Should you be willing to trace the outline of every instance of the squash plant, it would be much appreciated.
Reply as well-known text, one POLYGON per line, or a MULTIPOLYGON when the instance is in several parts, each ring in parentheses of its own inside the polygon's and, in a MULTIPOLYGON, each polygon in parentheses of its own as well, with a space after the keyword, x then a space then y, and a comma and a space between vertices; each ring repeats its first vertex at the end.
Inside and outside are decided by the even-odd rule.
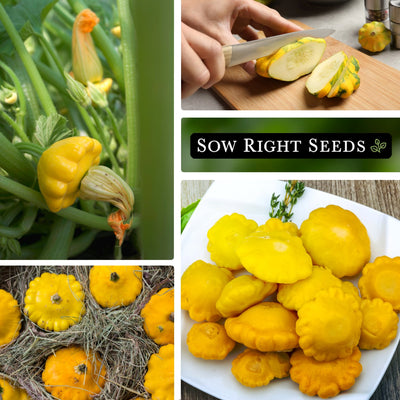
POLYGON ((135 69, 131 13, 128 0, 105 1, 79 0, 15 0, 0 3, 0 39, 2 43, 0 51, 0 144, 2 151, 0 162, 0 259, 13 259, 121 258, 140 255, 140 250, 131 236, 138 224, 138 216, 133 214, 134 195, 132 189, 137 190, 138 185, 137 160, 137 113, 126 113, 126 109, 135 109, 136 75, 131 73, 135 69), (120 39, 110 31, 119 25, 122 33, 120 39), (95 240, 100 242, 95 256, 90 250, 95 240), (122 189, 123 195, 116 203, 112 201, 122 189), (87 170, 97 163, 99 169, 87 170), (85 154, 78 153, 84 146, 85 154))

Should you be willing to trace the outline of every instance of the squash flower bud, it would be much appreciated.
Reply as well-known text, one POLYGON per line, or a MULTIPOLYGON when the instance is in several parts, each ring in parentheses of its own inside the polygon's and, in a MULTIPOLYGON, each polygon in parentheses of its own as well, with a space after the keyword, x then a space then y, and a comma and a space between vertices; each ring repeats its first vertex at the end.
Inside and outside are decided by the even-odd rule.
POLYGON ((118 175, 113 171, 107 167, 99 165, 91 168, 82 180, 80 188, 80 195, 81 199, 106 201, 112 204, 120 210, 121 210, 123 220, 128 220, 132 213, 134 202, 134 195, 129 185, 118 175))
POLYGON ((95 13, 88 9, 85 9, 78 14, 73 25, 72 40, 72 69, 75 79, 86 85, 88 81, 95 83, 101 81, 103 77, 103 70, 101 62, 98 56, 90 33, 100 20, 95 13))
POLYGON ((118 175, 110 169, 104 166, 95 166, 90 168, 87 174, 82 180, 80 188, 80 195, 81 199, 107 201, 119 209, 111 214, 107 218, 108 223, 113 230, 120 247, 124 239, 125 231, 131 227, 132 214, 134 202, 134 195, 132 190, 128 184, 118 175))
POLYGON ((7 87, 1 86, 0 91, 0 101, 6 104, 11 105, 16 103, 18 99, 18 97, 17 93, 15 89, 11 89, 7 87))
POLYGON ((76 80, 69 74, 65 72, 64 74, 66 78, 67 82, 67 91, 73 101, 85 108, 92 104, 91 98, 85 86, 80 82, 76 80))

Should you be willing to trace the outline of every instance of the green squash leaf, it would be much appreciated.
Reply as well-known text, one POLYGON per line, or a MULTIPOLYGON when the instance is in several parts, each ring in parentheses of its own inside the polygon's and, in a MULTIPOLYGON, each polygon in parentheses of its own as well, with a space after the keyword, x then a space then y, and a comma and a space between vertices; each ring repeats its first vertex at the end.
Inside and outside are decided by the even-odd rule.
MULTIPOLYGON (((28 31, 35 31, 39 33, 41 32, 41 27, 42 23, 50 11, 59 0, 20 0, 18 1, 2 1, 2 4, 6 3, 6 10, 16 29, 20 32, 22 31, 22 38, 26 40, 28 31)), ((13 46, 3 25, 0 22, 0 54, 7 54, 9 55, 13 53, 13 46)))

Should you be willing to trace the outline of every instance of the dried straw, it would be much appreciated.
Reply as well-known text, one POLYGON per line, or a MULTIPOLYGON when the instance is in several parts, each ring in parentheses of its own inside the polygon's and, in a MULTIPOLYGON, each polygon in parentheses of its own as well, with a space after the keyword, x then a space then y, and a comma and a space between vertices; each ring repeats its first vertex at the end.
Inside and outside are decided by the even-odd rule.
POLYGON ((45 389, 41 376, 47 357, 60 348, 74 344, 98 353, 104 363, 107 370, 106 385, 102 392, 94 399, 103 400, 128 400, 137 396, 150 397, 143 385, 148 360, 153 353, 157 352, 159 347, 145 333, 140 312, 151 296, 163 287, 173 287, 174 272, 173 267, 153 266, 143 267, 143 290, 132 305, 124 307, 104 309, 97 304, 88 289, 89 266, 9 266, 0 268, 0 288, 9 291, 18 302, 23 310, 24 296, 30 281, 44 272, 73 274, 81 283, 85 291, 86 313, 81 322, 62 332, 54 332, 44 331, 23 315, 21 332, 17 339, 8 345, 0 348, 0 377, 7 378, 26 390, 33 400, 54 399, 45 389))

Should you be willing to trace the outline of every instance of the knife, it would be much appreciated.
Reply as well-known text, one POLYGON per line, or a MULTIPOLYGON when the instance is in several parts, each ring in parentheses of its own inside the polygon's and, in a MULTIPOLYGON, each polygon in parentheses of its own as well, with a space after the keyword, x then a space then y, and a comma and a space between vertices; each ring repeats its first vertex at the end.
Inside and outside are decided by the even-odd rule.
POLYGON ((324 28, 319 29, 314 29, 297 31, 251 41, 230 45, 226 45, 222 48, 225 59, 225 64, 226 68, 247 62, 262 57, 272 54, 280 48, 295 41, 304 37, 324 38, 332 34, 336 30, 324 28))

